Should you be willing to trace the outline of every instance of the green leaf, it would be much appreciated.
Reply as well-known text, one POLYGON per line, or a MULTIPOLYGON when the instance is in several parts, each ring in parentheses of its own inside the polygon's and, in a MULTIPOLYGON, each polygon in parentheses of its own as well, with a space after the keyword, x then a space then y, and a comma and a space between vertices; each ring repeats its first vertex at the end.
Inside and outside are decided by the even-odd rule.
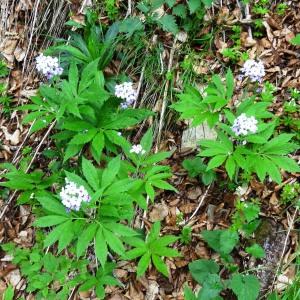
POLYGON ((44 247, 46 247, 50 246, 56 242, 64 231, 66 229, 72 224, 72 221, 70 220, 66 222, 59 225, 47 235, 44 241, 44 247))
POLYGON ((197 300, 197 299, 191 288, 189 288, 186 284, 184 287, 184 299, 187 300, 197 300))
POLYGON ((68 77, 71 88, 72 86, 72 91, 75 96, 77 92, 78 80, 78 70, 77 66, 73 61, 70 65, 68 77))
POLYGON ((228 174, 230 179, 232 180, 235 173, 236 168, 236 164, 234 159, 232 155, 231 156, 230 155, 226 161, 225 168, 228 174))
POLYGON ((81 51, 74 47, 69 45, 62 45, 60 46, 55 46, 55 48, 54 48, 56 51, 67 52, 74 56, 75 57, 83 61, 87 62, 89 59, 89 57, 88 57, 81 52, 81 51))
POLYGON ((67 219, 66 217, 57 215, 48 215, 50 216, 46 216, 38 218, 33 224, 34 226, 41 227, 49 227, 55 225, 57 225, 66 221, 67 219))
POLYGON ((265 252, 263 248, 259 245, 257 244, 253 244, 253 245, 249 247, 245 247, 247 248, 245 249, 247 253, 248 253, 256 258, 261 258, 265 257, 265 252))
POLYGON ((178 32, 179 30, 174 16, 166 14, 157 20, 157 21, 161 26, 164 31, 170 32, 174 34, 175 36, 178 32))
POLYGON ((144 26, 140 19, 137 17, 131 17, 124 20, 120 23, 119 28, 120 32, 127 33, 127 37, 128 37, 132 36, 134 32, 143 30, 144 28, 144 26))
POLYGON ((207 166, 205 165, 200 157, 196 157, 192 159, 185 159, 182 164, 185 169, 187 170, 190 177, 195 177, 205 172, 207 166))
POLYGON ((147 152, 149 152, 151 149, 153 142, 153 131, 151 127, 147 130, 147 131, 143 136, 140 142, 141 145, 143 149, 147 152))
POLYGON ((146 246, 142 248, 135 248, 126 252, 125 257, 125 259, 130 259, 128 260, 134 259, 141 256, 145 254, 146 251, 147 253, 147 249, 146 246))
POLYGON ((171 257, 179 257, 180 255, 180 253, 176 250, 171 248, 165 247, 163 247, 159 245, 160 239, 156 240, 158 241, 153 242, 150 246, 152 254, 156 254, 160 256, 171 257))
POLYGON ((116 233, 121 236, 124 237, 130 237, 138 235, 138 234, 136 231, 129 227, 120 223, 104 223, 103 226, 104 227, 110 231, 116 233))
POLYGON ((217 300, 224 299, 219 297, 219 293, 223 290, 224 287, 223 286, 220 278, 219 275, 215 274, 208 274, 206 281, 204 282, 202 287, 198 295, 198 300, 217 300))
POLYGON ((291 172, 300 172, 300 168, 298 164, 292 159, 288 157, 282 156, 269 156, 270 160, 274 162, 279 168, 281 168, 286 171, 291 172))
POLYGON ((229 230, 214 230, 212 231, 202 231, 202 235, 204 239, 208 244, 211 248, 222 255, 227 255, 231 252, 238 242, 239 241, 239 237, 237 233, 233 231, 229 230))
POLYGON ((171 8, 175 5, 176 1, 177 0, 165 0, 165 1, 170 8, 171 8))
POLYGON ((116 156, 118 157, 113 158, 108 164, 107 168, 104 171, 102 177, 102 188, 105 188, 109 186, 113 181, 117 175, 120 169, 120 165, 121 161, 120 156, 116 156))
POLYGON ((216 156, 212 158, 209 162, 207 167, 207 171, 211 169, 213 169, 220 166, 220 164, 221 166, 226 159, 227 157, 227 155, 216 155, 216 156))
POLYGON ((172 10, 172 14, 183 19, 185 19, 187 15, 187 10, 185 5, 183 4, 179 4, 175 6, 174 6, 172 10))
POLYGON ((64 158, 64 162, 78 154, 79 150, 80 151, 82 147, 82 145, 78 145, 68 144, 67 149, 66 147, 64 158))
POLYGON ((233 290, 234 294, 237 296, 238 300, 256 300, 259 294, 260 286, 258 279, 254 276, 253 275, 249 275, 233 274, 233 275, 229 283, 229 287, 233 290))
POLYGON ((98 224, 96 223, 91 223, 93 224, 89 224, 87 228, 83 231, 82 232, 78 238, 78 240, 76 250, 76 256, 79 257, 82 255, 87 248, 92 239, 95 237, 96 230, 98 229, 98 224))
POLYGON ((169 190, 173 191, 178 192, 176 188, 173 187, 173 186, 166 182, 162 180, 154 180, 152 181, 151 179, 151 184, 156 187, 161 188, 159 189, 169 190))
POLYGON ((74 136, 69 143, 72 144, 77 145, 81 145, 85 144, 89 142, 95 137, 96 133, 96 129, 92 128, 94 129, 87 129, 86 131, 82 132, 79 133, 74 136))
POLYGON ((101 157, 104 146, 105 146, 104 135, 102 131, 99 131, 94 137, 92 141, 91 147, 91 151, 94 158, 99 164, 101 157))
POLYGON ((161 225, 160 222, 155 222, 152 226, 150 231, 147 236, 147 240, 146 238, 147 243, 150 243, 157 239, 159 237, 161 225))
POLYGON ((199 0, 188 0, 188 6, 191 14, 195 13, 201 6, 201 1, 199 0))
POLYGON ((12 285, 9 285, 5 290, 3 296, 3 300, 13 300, 14 296, 14 290, 12 285))
POLYGON ((94 190, 95 191, 97 191, 99 188, 100 183, 98 175, 97 170, 91 162, 92 161, 90 161, 83 157, 82 160, 82 168, 83 174, 86 179, 88 183, 94 190))
POLYGON ((59 215, 66 216, 64 217, 68 216, 65 206, 64 206, 55 198, 50 196, 46 196, 46 195, 44 196, 38 196, 37 198, 38 202, 42 205, 42 207, 48 211, 52 212, 59 215))
POLYGON ((103 234, 102 228, 99 228, 96 234, 95 239, 95 246, 94 244, 95 249, 95 253, 100 262, 103 268, 105 264, 106 264, 108 251, 107 246, 107 244, 103 234))
POLYGON ((144 160, 144 163, 148 164, 151 165, 149 164, 154 164, 160 162, 169 157, 170 157, 171 153, 172 152, 160 152, 149 156, 149 157, 144 160))
POLYGON ((139 277, 143 275, 146 271, 150 263, 151 259, 151 254, 148 252, 144 254, 139 261, 137 267, 137 277, 139 277))
POLYGON ((69 245, 73 239, 74 235, 74 229, 73 231, 74 225, 75 224, 71 222, 67 224, 69 225, 65 227, 63 232, 60 235, 58 241, 58 253, 59 253, 69 245))
POLYGON ((297 34, 295 37, 290 40, 290 42, 292 45, 299 46, 300 44, 300 34, 297 34))
POLYGON ((116 253, 120 255, 124 255, 125 251, 123 244, 119 238, 110 231, 103 228, 103 233, 106 241, 110 248, 116 253))
POLYGON ((153 202, 155 198, 155 191, 151 184, 152 183, 146 182, 145 186, 145 190, 147 194, 151 200, 153 202))
POLYGON ((168 277, 169 275, 168 269, 166 265, 162 259, 157 255, 156 254, 152 254, 152 261, 156 269, 165 276, 168 277))
POLYGON ((202 284, 206 281, 208 273, 209 274, 217 274, 219 271, 219 265, 212 260, 202 259, 194 261, 193 262, 189 264, 189 269, 193 278, 199 283, 202 284))

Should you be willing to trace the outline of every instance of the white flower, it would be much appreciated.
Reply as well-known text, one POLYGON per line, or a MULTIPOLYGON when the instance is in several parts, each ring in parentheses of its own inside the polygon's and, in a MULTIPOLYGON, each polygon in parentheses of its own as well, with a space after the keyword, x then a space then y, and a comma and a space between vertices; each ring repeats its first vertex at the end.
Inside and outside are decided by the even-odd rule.
POLYGON ((257 82, 261 82, 263 77, 265 76, 265 71, 263 63, 260 61, 256 62, 256 61, 252 59, 248 59, 244 64, 242 70, 241 68, 242 76, 244 76, 249 77, 252 82, 259 81, 257 82))
POLYGON ((126 100, 120 104, 121 109, 125 109, 133 104, 137 97, 137 93, 135 89, 133 87, 133 83, 131 82, 125 82, 121 84, 115 86, 115 96, 124 100, 126 100))
POLYGON ((49 56, 45 56, 42 54, 41 54, 37 57, 36 58, 36 69, 45 76, 48 78, 46 79, 50 79, 55 76, 60 75, 63 73, 63 68, 59 66, 58 58, 49 56))
POLYGON ((233 121, 235 122, 231 128, 236 135, 238 136, 242 135, 245 136, 249 134, 253 134, 256 133, 257 129, 257 125, 258 121, 253 116, 249 117, 246 116, 245 113, 243 113, 233 121))
POLYGON ((60 193, 60 196, 62 200, 62 204, 69 210, 72 210, 79 211, 82 202, 89 202, 90 200, 90 196, 87 191, 83 186, 79 186, 79 187, 73 182, 72 182, 67 179, 65 179, 66 185, 62 189, 60 193))
POLYGON ((144 155, 146 153, 145 149, 144 151, 142 147, 139 143, 138 145, 133 145, 130 151, 130 153, 133 153, 140 154, 144 155))

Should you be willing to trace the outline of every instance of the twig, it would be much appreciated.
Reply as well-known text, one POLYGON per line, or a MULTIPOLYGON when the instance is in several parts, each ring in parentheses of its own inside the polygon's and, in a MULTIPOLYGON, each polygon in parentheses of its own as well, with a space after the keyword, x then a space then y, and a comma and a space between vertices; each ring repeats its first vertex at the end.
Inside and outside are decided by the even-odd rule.
POLYGON ((143 80, 144 76, 145 69, 146 65, 146 63, 143 64, 145 65, 143 65, 140 77, 138 84, 137 90, 137 94, 136 99, 134 103, 133 108, 135 108, 137 104, 137 100, 139 96, 143 80))
POLYGON ((290 222, 289 226, 284 243, 284 247, 282 251, 281 256, 278 263, 278 266, 275 273, 271 288, 271 290, 273 290, 278 274, 279 270, 280 270, 283 258, 286 251, 286 249, 290 233, 294 224, 295 219, 298 212, 298 208, 297 206, 290 222))
POLYGON ((24 75, 24 71, 25 73, 27 59, 32 42, 33 37, 34 33, 34 29, 37 18, 38 8, 39 8, 40 0, 37 0, 35 4, 34 15, 33 17, 32 28, 29 39, 28 47, 27 47, 24 59, 24 62, 22 71, 22 75, 24 75))
MULTIPOLYGON (((249 7, 249 3, 246 3, 245 8, 245 19, 247 20, 251 20, 251 16, 249 7)), ((250 24, 248 27, 248 35, 250 39, 253 39, 252 30, 250 24)))
POLYGON ((196 215, 203 203, 206 197, 211 186, 211 183, 206 189, 203 195, 202 195, 198 205, 196 209, 190 217, 185 223, 186 224, 196 215))
POLYGON ((126 18, 130 16, 131 16, 132 12, 132 0, 128 0, 128 6, 125 18, 126 18))
MULTIPOLYGON (((165 86, 162 102, 162 105, 160 117, 158 130, 156 148, 156 153, 158 150, 158 146, 160 142, 161 138, 163 123, 164 118, 167 105, 167 98, 170 82, 170 80, 167 80, 165 86)), ((170 53, 170 54, 167 73, 168 72, 169 73, 170 72, 172 67, 175 50, 176 47, 177 37, 175 36, 172 47, 170 53)))

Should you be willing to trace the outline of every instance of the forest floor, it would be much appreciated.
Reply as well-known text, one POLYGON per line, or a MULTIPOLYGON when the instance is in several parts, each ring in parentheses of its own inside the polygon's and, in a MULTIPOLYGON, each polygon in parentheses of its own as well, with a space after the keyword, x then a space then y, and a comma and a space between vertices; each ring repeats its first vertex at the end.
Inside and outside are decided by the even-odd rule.
MULTIPOLYGON (((121 286, 105 286, 106 300, 143 299, 149 300, 162 299, 184 299, 184 285, 197 292, 200 286, 192 277, 188 265, 195 260, 211 259, 221 265, 220 277, 228 279, 233 266, 242 274, 251 270, 260 280, 260 296, 256 299, 300 299, 294 292, 300 288, 298 268, 299 256, 299 213, 297 203, 300 194, 299 179, 300 173, 281 171, 281 183, 266 179, 262 183, 257 176, 247 174, 238 180, 230 180, 224 167, 219 166, 214 169, 215 181, 205 185, 201 179, 203 171, 196 168, 194 159, 199 152, 199 144, 192 140, 183 141, 183 134, 190 126, 190 121, 178 119, 178 114, 168 106, 178 101, 177 96, 189 85, 204 89, 214 73, 225 78, 227 68, 231 68, 236 84, 232 102, 242 98, 247 90, 247 81, 238 79, 244 62, 249 58, 256 58, 264 62, 265 74, 263 84, 258 85, 259 93, 271 98, 269 109, 277 123, 277 132, 294 133, 293 142, 299 145, 300 137, 299 109, 300 105, 300 49, 291 42, 300 30, 300 1, 258 1, 216 1, 213 5, 197 15, 198 24, 192 24, 192 29, 185 31, 184 22, 177 16, 175 26, 160 25, 146 18, 142 43, 133 33, 119 44, 111 62, 104 69, 105 76, 125 74, 135 82, 139 95, 136 106, 151 109, 156 115, 131 128, 132 132, 128 136, 133 144, 138 144, 149 125, 154 128, 154 151, 172 151, 172 155, 163 161, 163 165, 171 167, 172 176, 167 180, 177 191, 157 190, 154 203, 150 201, 146 213, 137 207, 132 223, 134 228, 150 229, 153 223, 161 222, 161 235, 174 235, 181 238, 172 245, 182 256, 164 259, 170 273, 168 278, 150 266, 144 276, 136 277, 137 261, 118 259, 114 275, 121 282, 121 286), (233 261, 226 265, 219 253, 208 246, 201 233, 205 230, 223 230, 237 226, 244 214, 241 203, 251 203, 257 212, 251 212, 261 221, 250 238, 240 234, 239 242, 231 252, 233 261), (255 258, 245 250, 253 241, 262 247, 265 253, 264 258, 255 258), (188 158, 192 165, 188 171, 183 165, 188 158)), ((52 123, 31 135, 31 124, 21 123, 26 113, 17 109, 22 105, 30 103, 30 98, 36 94, 41 81, 34 68, 36 56, 53 43, 52 37, 69 39, 64 26, 65 21, 84 22, 84 10, 90 1, 47 1, 48 6, 33 0, 16 2, 7 1, 1 6, 0 45, 1 57, 0 73, 6 64, 9 69, 8 74, 1 74, 0 82, 7 87, 0 92, 0 161, 3 165, 0 178, 1 182, 6 182, 9 163, 26 172, 41 170, 49 175, 51 168, 60 161, 44 154, 45 150, 57 147, 49 137, 57 130, 52 123)), ((39 208, 29 203, 16 204, 21 191, 3 186, 0 191, 0 245, 12 242, 18 247, 32 249, 37 242, 36 228, 33 224, 39 208)), ((14 299, 37 299, 34 292, 26 290, 27 278, 18 265, 6 251, 0 249, 0 298, 11 285, 14 291, 14 299)), ((100 23, 107 25, 130 16, 140 16, 141 12, 131 1, 103 1, 113 6, 95 3, 100 23)), ((97 299, 93 289, 79 292, 76 287, 70 291, 69 299, 97 299)), ((220 292, 221 298, 209 296, 205 299, 237 299, 236 294, 227 288, 220 292)), ((289 157, 299 164, 299 150, 294 150, 289 157)), ((159 8, 169 14, 168 1, 159 8)), ((176 0, 177 5, 190 2, 176 0)), ((210 133, 210 129, 205 126, 201 129, 210 133)), ((247 295, 237 297, 246 300, 247 295)))

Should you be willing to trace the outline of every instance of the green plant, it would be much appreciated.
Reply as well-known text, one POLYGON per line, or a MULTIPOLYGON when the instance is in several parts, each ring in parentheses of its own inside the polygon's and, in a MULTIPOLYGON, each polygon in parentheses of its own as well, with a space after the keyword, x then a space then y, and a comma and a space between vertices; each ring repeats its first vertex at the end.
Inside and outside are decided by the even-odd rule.
POLYGON ((238 62, 240 60, 245 61, 249 58, 249 54, 248 56, 247 52, 241 52, 239 49, 239 47, 232 47, 230 48, 225 48, 221 53, 225 58, 229 58, 230 60, 234 62, 238 62))
POLYGON ((32 111, 23 119, 24 125, 35 120, 30 132, 34 132, 46 127, 55 120, 57 120, 57 129, 61 131, 52 137, 66 146, 64 160, 66 161, 80 152, 85 145, 89 145, 91 153, 96 161, 100 161, 102 152, 105 146, 110 151, 115 151, 115 147, 120 143, 126 141, 123 137, 118 135, 118 131, 138 123, 153 113, 143 109, 118 109, 121 101, 105 89, 105 80, 102 72, 98 70, 98 66, 99 58, 86 65, 80 73, 77 66, 74 62, 70 66, 68 80, 64 80, 52 87, 43 84, 39 89, 40 95, 32 98, 33 104, 24 105, 19 109, 32 111))
POLYGON ((290 42, 292 45, 299 46, 300 44, 300 34, 296 34, 296 36, 290 40, 290 42))
POLYGON ((284 15, 286 11, 288 8, 288 4, 284 3, 279 3, 278 5, 277 3, 276 9, 276 13, 279 15, 284 15))
POLYGON ((30 203, 34 202, 35 197, 46 193, 45 190, 53 185, 57 181, 59 174, 55 174, 50 176, 46 176, 41 170, 36 170, 28 174, 23 168, 19 170, 11 164, 6 163, 1 165, 1 168, 4 168, 8 170, 3 176, 6 180, 5 182, 0 182, 0 186, 3 186, 11 189, 12 190, 16 190, 21 192, 18 198, 17 203, 19 204, 30 203))
POLYGON ((207 171, 207 165, 203 163, 202 159, 198 157, 191 159, 185 159, 183 162, 183 167, 187 170, 190 177, 200 177, 202 181, 205 185, 208 185, 212 183, 216 178, 216 173, 212 170, 207 171))
POLYGON ((0 78, 5 77, 9 74, 9 70, 4 60, 0 59, 0 78))
POLYGON ((195 26, 195 20, 199 21, 203 19, 205 13, 205 9, 213 4, 213 0, 188 0, 186 4, 181 3, 177 4, 177 2, 173 0, 157 0, 153 1, 145 0, 138 3, 137 7, 141 12, 145 14, 146 20, 149 25, 156 24, 160 27, 165 31, 173 33, 175 35, 179 32, 180 26, 186 31, 191 31, 195 26))
POLYGON ((300 200, 296 198, 298 198, 300 194, 300 184, 296 182, 297 183, 288 184, 284 186, 280 195, 280 201, 284 204, 288 204, 294 201, 295 200, 300 200))
POLYGON ((142 276, 146 271, 152 260, 153 264, 158 271, 167 277, 168 277, 168 271, 167 266, 163 261, 162 257, 175 257, 180 256, 180 253, 176 250, 168 247, 168 245, 174 243, 179 238, 171 235, 166 235, 162 237, 159 236, 160 232, 160 222, 154 223, 145 240, 137 237, 133 237, 126 239, 126 242, 134 248, 126 252, 124 256, 127 259, 134 259, 140 257, 137 267, 137 276, 142 276))
POLYGON ((186 244, 186 245, 190 243, 192 239, 192 228, 189 226, 184 226, 182 229, 180 236, 180 242, 186 244))
POLYGON ((116 1, 114 0, 106 0, 104 1, 105 9, 106 11, 109 18, 109 19, 114 20, 116 17, 118 13, 118 10, 116 6, 116 1))
POLYGON ((96 294, 100 299, 104 299, 104 286, 108 284, 111 285, 120 285, 120 282, 113 277, 112 272, 115 265, 111 263, 102 268, 99 268, 95 276, 92 275, 88 270, 88 260, 73 260, 64 255, 54 255, 51 253, 44 253, 39 244, 36 244, 32 249, 21 248, 17 248, 13 243, 1 245, 2 249, 14 257, 13 259, 13 263, 19 265, 22 276, 26 277, 27 283, 26 291, 31 293, 34 292, 36 296, 36 299, 67 299, 72 289, 78 285, 80 286, 78 291, 85 291, 96 285, 96 294))
POLYGON ((258 201, 252 200, 252 202, 246 202, 238 200, 235 204, 235 212, 232 217, 232 223, 231 228, 235 230, 240 232, 247 237, 249 237, 257 228, 260 223, 259 219, 260 207, 259 203, 256 202, 258 201))
POLYGON ((255 96, 244 99, 238 106, 233 106, 230 101, 234 90, 234 80, 231 71, 227 70, 226 79, 224 84, 219 75, 212 75, 212 82, 207 86, 203 97, 197 89, 188 87, 185 93, 178 96, 180 101, 170 106, 181 113, 181 118, 192 119, 192 124, 195 126, 207 121, 210 127, 214 127, 218 134, 217 140, 200 140, 200 156, 211 158, 207 166, 207 171, 223 165, 230 179, 238 179, 239 169, 250 174, 255 173, 261 182, 268 174, 273 181, 280 183, 281 179, 280 168, 289 172, 298 172, 300 167, 287 155, 297 149, 298 145, 291 142, 293 134, 277 134, 275 130, 276 124, 276 120, 266 123, 263 122, 264 119, 271 119, 274 117, 267 109, 271 102, 260 102, 255 100, 255 96), (257 123, 255 132, 241 135, 234 133, 234 127, 238 116, 250 118, 257 123))
POLYGON ((3 296, 3 300, 13 300, 14 296, 14 290, 12 285, 9 285, 4 292, 3 296))
POLYGON ((194 295, 191 289, 187 287, 185 289, 185 300, 222 300, 223 298, 219 295, 221 291, 227 288, 231 289, 236 296, 238 300, 256 300, 258 296, 259 292, 259 281, 255 276, 251 275, 245 275, 237 273, 233 274, 229 280, 222 280, 219 274, 220 268, 218 264, 211 260, 200 259, 189 264, 189 269, 193 278, 202 286, 198 294, 194 295))

